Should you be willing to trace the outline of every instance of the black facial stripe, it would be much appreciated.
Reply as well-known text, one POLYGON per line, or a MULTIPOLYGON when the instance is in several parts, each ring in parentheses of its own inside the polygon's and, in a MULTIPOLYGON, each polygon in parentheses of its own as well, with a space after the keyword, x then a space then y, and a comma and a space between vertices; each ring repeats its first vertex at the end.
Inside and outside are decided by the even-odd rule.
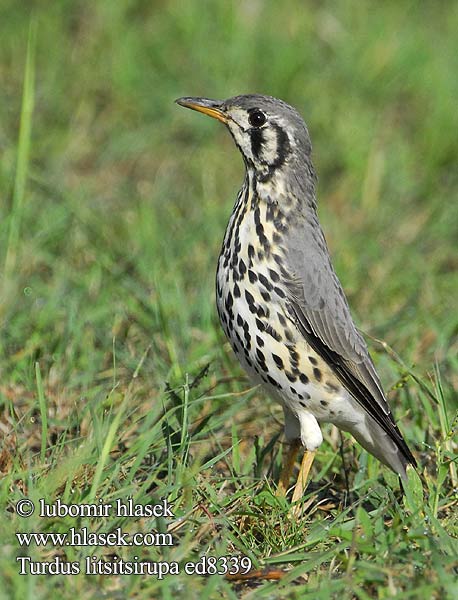
MULTIPOLYGON (((290 150, 290 145, 287 133, 276 123, 272 123, 271 128, 275 131, 276 137, 276 155, 274 161, 268 164, 269 168, 275 169, 283 165, 290 150)), ((262 147, 265 141, 264 134, 262 129, 251 129, 249 132, 251 139, 251 147, 253 155, 256 158, 263 164, 267 164, 266 160, 263 160, 261 155, 262 147)))
POLYGON ((277 169, 283 165, 291 149, 287 133, 278 125, 272 122, 271 127, 276 131, 276 155, 275 160, 267 165, 268 167, 267 171, 262 176, 258 176, 258 180, 261 182, 265 182, 269 180, 277 169))
POLYGON ((272 164, 272 168, 277 168, 283 165, 290 150, 290 146, 288 136, 286 132, 274 122, 271 126, 275 129, 277 138, 277 155, 275 160, 272 164))
POLYGON ((255 158, 259 158, 260 154, 261 154, 262 148, 264 141, 264 135, 262 129, 250 129, 249 132, 251 139, 251 147, 252 153, 255 158))

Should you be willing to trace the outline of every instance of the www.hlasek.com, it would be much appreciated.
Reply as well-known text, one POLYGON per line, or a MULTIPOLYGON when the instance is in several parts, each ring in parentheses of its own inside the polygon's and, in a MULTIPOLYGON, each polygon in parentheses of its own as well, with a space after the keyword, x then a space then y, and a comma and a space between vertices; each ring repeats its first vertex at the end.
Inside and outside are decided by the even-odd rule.
MULTIPOLYGON (((205 556, 182 564, 175 561, 156 561, 142 560, 136 555, 129 561, 110 553, 107 557, 95 554, 83 557, 77 561, 67 561, 58 555, 49 560, 33 560, 28 556, 17 556, 20 575, 69 575, 83 573, 87 575, 120 575, 143 574, 162 579, 167 575, 178 575, 181 571, 188 575, 244 575, 252 569, 252 562, 248 556, 205 556)), ((94 532, 85 527, 78 528, 72 527, 65 532, 16 532, 16 538, 21 547, 35 546, 40 547, 50 546, 62 548, 69 547, 103 547, 144 546, 149 547, 174 546, 174 541, 171 533, 164 533, 153 530, 133 533, 123 531, 120 527, 108 532, 94 532)), ((67 504, 58 499, 52 504, 46 503, 43 498, 39 499, 38 506, 28 498, 23 498, 16 503, 15 508, 18 515, 25 518, 30 517, 38 507, 38 516, 44 518, 69 517, 89 517, 93 518, 120 517, 140 518, 151 517, 175 518, 171 505, 164 499, 156 504, 145 504, 135 503, 129 496, 125 501, 118 499, 112 503, 104 503, 101 499, 97 503, 81 504, 67 504)))

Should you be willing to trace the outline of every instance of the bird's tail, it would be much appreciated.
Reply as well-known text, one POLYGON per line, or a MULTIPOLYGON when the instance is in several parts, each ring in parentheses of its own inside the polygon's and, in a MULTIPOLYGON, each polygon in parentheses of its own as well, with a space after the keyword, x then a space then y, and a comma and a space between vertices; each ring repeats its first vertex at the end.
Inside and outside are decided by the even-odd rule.
MULTIPOLYGON (((407 454, 404 450, 405 442, 402 444, 397 444, 379 424, 368 415, 366 419, 350 432, 353 436, 367 451, 375 456, 381 462, 390 468, 404 479, 407 479, 406 468, 408 464, 416 464, 409 450, 407 454)), ((402 437, 400 438, 403 443, 402 437)))

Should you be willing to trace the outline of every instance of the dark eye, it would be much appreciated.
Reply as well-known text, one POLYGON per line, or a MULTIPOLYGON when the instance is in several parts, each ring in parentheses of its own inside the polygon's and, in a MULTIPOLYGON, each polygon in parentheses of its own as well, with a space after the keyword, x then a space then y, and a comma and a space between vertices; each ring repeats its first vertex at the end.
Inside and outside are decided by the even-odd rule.
POLYGON ((254 127, 260 127, 265 124, 266 120, 266 116, 265 115, 262 111, 258 110, 254 110, 249 116, 248 120, 250 124, 254 127))

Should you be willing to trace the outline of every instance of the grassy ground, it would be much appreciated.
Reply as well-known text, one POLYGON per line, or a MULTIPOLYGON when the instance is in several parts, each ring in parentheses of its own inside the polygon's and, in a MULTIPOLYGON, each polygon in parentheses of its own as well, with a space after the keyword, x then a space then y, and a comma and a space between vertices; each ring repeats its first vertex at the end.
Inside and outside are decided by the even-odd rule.
POLYGON ((458 549, 456 451, 458 374, 457 251, 458 10, 456 3, 348 2, 344 3, 155 1, 37 2, 33 16, 26 4, 5 0, 0 11, 0 262, 2 271, 0 317, 0 540, 0 598, 328 598, 456 598, 458 549), (397 351, 369 338, 371 350, 403 433, 419 460, 421 480, 413 475, 404 498, 395 477, 348 439, 327 428, 299 522, 291 518, 289 502, 273 496, 282 458, 281 411, 248 382, 232 355, 216 321, 213 292, 215 266, 224 228, 242 177, 242 162, 228 135, 217 123, 174 106, 173 99, 188 94, 220 98, 254 91, 279 96, 298 107, 309 123, 319 177, 319 209, 336 266, 361 329, 397 351), (17 556, 29 556, 35 561, 67 560, 83 564, 86 554, 115 558, 178 562, 180 574, 164 576, 20 576, 17 556), (16 532, 64 532, 74 527, 100 533, 112 531, 172 533, 174 546, 126 547, 19 546, 16 532), (38 498, 72 504, 124 501, 131 495, 135 503, 154 504, 165 498, 173 507, 174 517, 39 517, 38 498), (248 581, 185 574, 184 563, 207 556, 247 556, 260 572, 248 581), (15 504, 25 495, 38 506, 28 519, 16 515, 15 504))

